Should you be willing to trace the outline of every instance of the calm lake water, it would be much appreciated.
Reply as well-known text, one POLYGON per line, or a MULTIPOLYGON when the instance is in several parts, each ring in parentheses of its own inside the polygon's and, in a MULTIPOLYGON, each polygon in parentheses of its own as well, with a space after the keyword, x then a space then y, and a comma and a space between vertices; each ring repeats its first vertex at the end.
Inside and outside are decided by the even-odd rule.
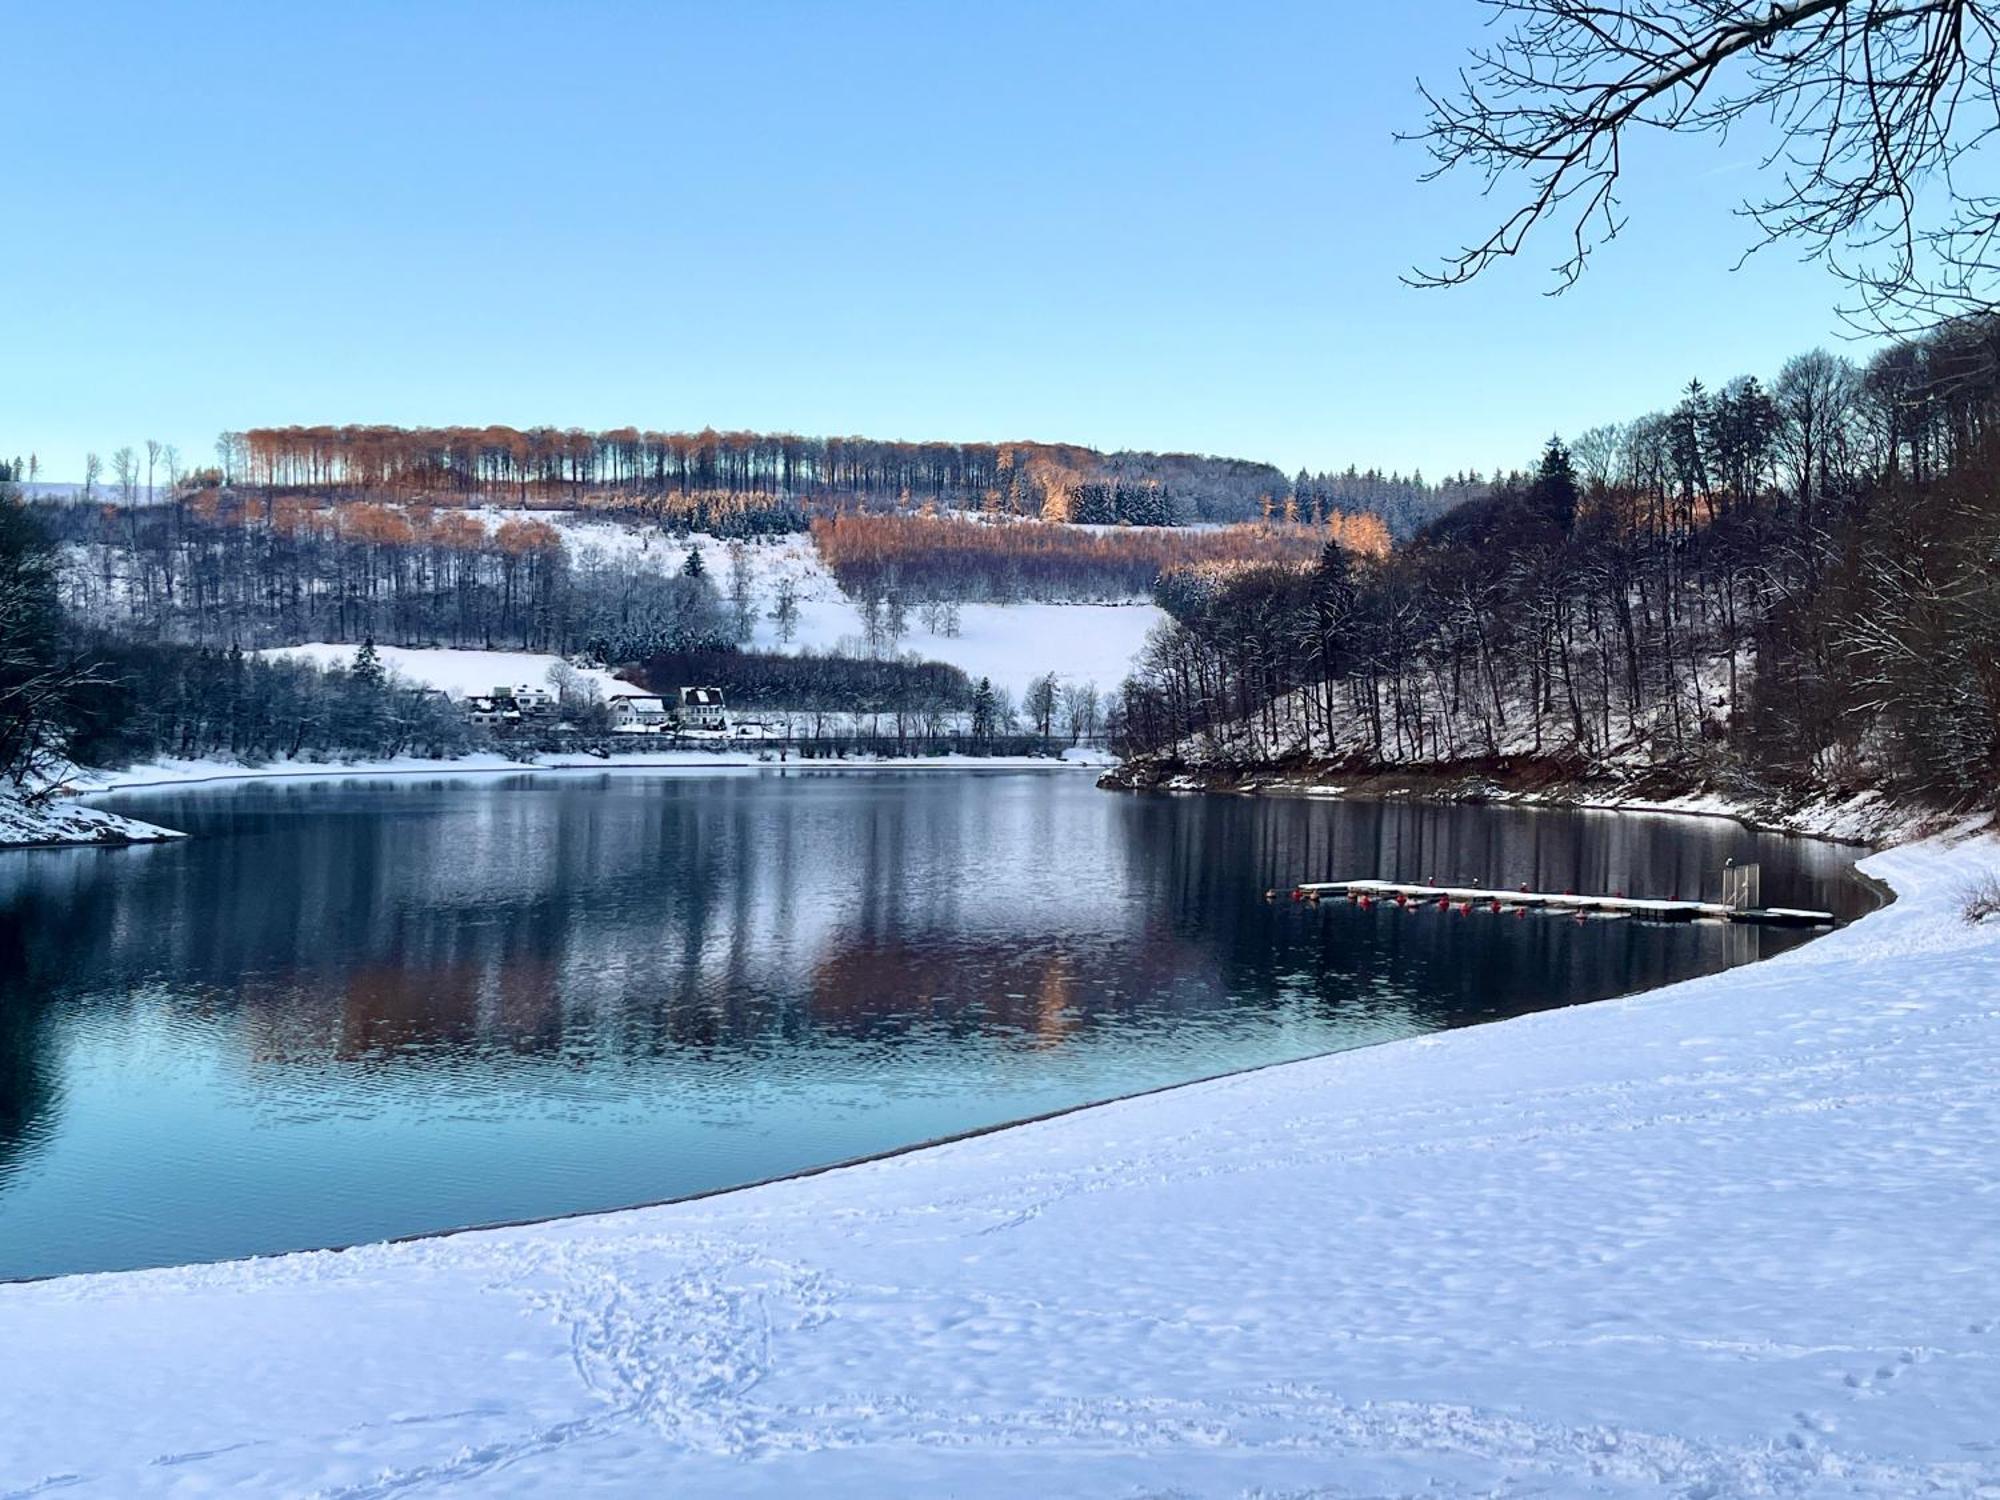
POLYGON ((1376 876, 1674 896, 1714 893, 1726 857, 1762 859, 1766 901, 1858 912, 1867 904, 1842 851, 1706 820, 1486 808, 1111 794, 1077 773, 789 772, 694 775, 633 772, 252 783, 121 796, 113 806, 199 836, 175 846, 0 854, 0 1277, 140 1266, 343 1243, 680 1196, 1177 1081, 1627 992, 1766 956, 1805 939, 1793 931, 1267 903, 1262 892, 1308 878, 1376 876))

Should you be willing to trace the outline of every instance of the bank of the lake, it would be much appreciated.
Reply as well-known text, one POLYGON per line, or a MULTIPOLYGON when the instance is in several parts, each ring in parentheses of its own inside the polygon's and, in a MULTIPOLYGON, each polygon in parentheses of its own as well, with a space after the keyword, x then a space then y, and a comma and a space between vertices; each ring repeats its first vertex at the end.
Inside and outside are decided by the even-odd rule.
POLYGON ((1760 861, 1770 901, 1855 916, 1869 907, 1842 848, 1748 832, 1723 820, 1643 819, 1570 811, 1233 798, 1120 798, 1062 771, 829 771, 806 766, 282 778, 125 790, 119 809, 196 835, 169 848, 0 856, 0 1231, 0 1277, 115 1269, 327 1246, 683 1197, 1216 1074, 1629 993, 1787 951, 1811 934, 1724 925, 1502 918, 1267 902, 1271 887, 1359 873, 1681 897, 1714 895, 1725 862, 1760 861))
POLYGON ((847 770, 1099 770, 1115 762, 1105 752, 1073 748, 1053 756, 976 756, 963 754, 912 756, 853 755, 809 760, 775 750, 689 749, 597 755, 540 752, 522 759, 489 752, 444 758, 409 756, 352 761, 278 761, 253 764, 217 759, 168 759, 121 767, 69 767, 57 793, 39 796, 0 795, 0 851, 142 844, 186 836, 181 831, 154 826, 88 803, 108 793, 235 781, 339 779, 348 777, 453 774, 500 774, 536 771, 674 770, 692 772, 794 765, 847 770))
POLYGON ((1662 1495, 1981 1496, 2000 1484, 1990 1416, 2000 1405, 2000 1207, 1990 1190, 1990 1147, 2000 1123, 2000 925, 1962 920, 1959 893, 2000 869, 2000 847, 1985 838, 1892 849, 1866 863, 1902 899, 1841 931, 1771 960, 1654 992, 1267 1069, 846 1170, 673 1207, 352 1251, 0 1287, 13 1418, 0 1432, 0 1487, 139 1497, 201 1486, 261 1493, 379 1493, 426 1484, 468 1494, 766 1494, 1305 1493, 1662 1495))
POLYGON ((90 806, 64 795, 30 797, 16 793, 0 793, 0 851, 46 849, 83 846, 110 847, 162 842, 182 837, 181 833, 124 816, 107 809, 90 806))
POLYGON ((1151 754, 1122 761, 1104 770, 1098 784, 1108 790, 1198 792, 1232 795, 1292 795, 1363 800, 1402 799, 1448 804, 1536 806, 1727 817, 1753 829, 1876 846, 1911 841, 1959 822, 1959 816, 1890 799, 1874 788, 1774 787, 1718 775, 1715 766, 1698 760, 1592 764, 1571 758, 1521 755, 1465 758, 1439 763, 1386 764, 1362 758, 1335 759, 1293 758, 1280 761, 1193 760, 1151 754))

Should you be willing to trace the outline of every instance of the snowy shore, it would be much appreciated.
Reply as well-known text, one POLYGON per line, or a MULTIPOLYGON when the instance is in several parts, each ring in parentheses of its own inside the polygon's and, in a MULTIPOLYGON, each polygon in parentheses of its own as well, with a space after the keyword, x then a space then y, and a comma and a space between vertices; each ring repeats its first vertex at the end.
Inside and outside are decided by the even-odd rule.
POLYGON ((252 766, 221 760, 165 760, 120 769, 76 768, 65 779, 65 795, 33 803, 0 796, 0 850, 123 845, 180 839, 187 835, 80 802, 115 792, 251 780, 345 779, 360 776, 420 777, 453 774, 631 770, 708 772, 733 769, 834 771, 925 770, 1100 770, 1114 761, 1102 751, 1070 749, 1060 757, 947 755, 914 757, 852 756, 841 759, 778 759, 776 752, 717 749, 638 752, 609 756, 543 754, 524 761, 486 752, 445 759, 410 757, 354 762, 275 762, 252 766))
POLYGON ((60 797, 31 801, 10 795, 0 795, 0 850, 73 846, 116 846, 180 839, 184 834, 60 797))
POLYGON ((803 759, 794 753, 781 762, 776 751, 719 749, 621 753, 605 757, 582 754, 539 754, 524 760, 482 752, 444 759, 409 757, 350 762, 281 761, 252 766, 222 760, 164 760, 115 770, 79 769, 68 782, 77 796, 96 796, 118 791, 246 780, 299 779, 340 779, 362 776, 420 777, 444 774, 517 774, 548 771, 667 770, 710 771, 722 769, 803 770, 1022 770, 1094 770, 1113 764, 1113 758, 1101 751, 1071 749, 1060 757, 943 755, 898 757, 853 755, 837 759, 803 759))
POLYGON ((2000 1212, 1990 1153, 2000 1134, 2000 922, 1961 919, 1961 891, 2000 866, 2000 843, 1983 838, 1900 847, 1866 862, 1902 899, 1856 924, 1777 959, 1646 994, 1240 1075, 821 1175, 674 1206, 336 1253, 0 1287, 0 1494, 759 1494, 1979 1496, 2000 1488, 2000 1212))
POLYGON ((1507 761, 1473 761, 1427 765, 1338 765, 1327 763, 1286 766, 1262 762, 1199 764, 1142 756, 1114 764, 1099 780, 1106 789, 1318 797, 1368 801, 1400 799, 1726 818, 1756 829, 1841 842, 1882 844, 1910 842, 1951 822, 1950 818, 1884 797, 1880 791, 1821 792, 1781 798, 1770 793, 1726 792, 1713 787, 1698 767, 1670 764, 1603 766, 1581 771, 1565 762, 1523 756, 1507 761))

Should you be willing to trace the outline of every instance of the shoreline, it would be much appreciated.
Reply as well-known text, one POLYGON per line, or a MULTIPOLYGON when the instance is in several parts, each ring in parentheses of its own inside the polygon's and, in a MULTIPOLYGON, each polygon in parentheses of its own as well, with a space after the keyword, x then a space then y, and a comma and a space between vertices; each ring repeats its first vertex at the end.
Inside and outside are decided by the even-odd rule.
POLYGON ((1870 856, 1899 902, 1780 957, 1650 991, 1201 1081, 862 1163, 671 1205, 258 1259, 0 1286, 0 1324, 41 1396, 0 1441, 0 1486, 71 1474, 119 1495, 169 1491, 193 1454, 206 1481, 271 1493, 468 1471, 505 1493, 553 1492, 614 1470, 634 1493, 675 1483, 701 1494, 944 1489, 991 1497, 1046 1487, 1085 1451, 1093 1489, 1163 1486, 1205 1495, 1298 1485, 1333 1470, 1355 1487, 1404 1494, 1423 1476, 1456 1492, 1538 1483, 1556 1493, 1789 1493, 1839 1475, 1843 1495, 1981 1494, 2000 1468, 1983 1447, 2000 1373, 1989 1352, 2000 1267, 1984 1250, 2000 1220, 1979 1171, 2000 1107, 1987 1067, 2000 1056, 1993 983, 2000 924, 1961 922, 1955 893, 2000 865, 1995 839, 1967 834, 1870 856), (299 1336, 276 1347, 265 1334, 281 1318, 299 1336))
POLYGON ((1098 782, 1107 790, 1249 796, 1267 795, 1366 801, 1407 800, 1452 805, 1484 805, 1724 818, 1757 832, 1818 839, 1877 850, 1925 838, 1961 820, 1962 816, 1899 806, 1872 789, 1781 797, 1724 791, 1672 766, 1650 766, 1623 773, 1518 757, 1431 765, 1223 764, 1134 759, 1109 768, 1098 782))
POLYGON ((1061 757, 1017 756, 946 756, 765 760, 755 752, 637 752, 608 759, 548 753, 523 762, 492 754, 477 754, 444 760, 409 757, 348 763, 284 762, 252 767, 217 761, 155 762, 118 770, 79 768, 65 781, 64 790, 35 807, 0 796, 0 853, 89 848, 117 848, 172 842, 190 835, 134 819, 92 804, 125 793, 264 781, 338 780, 362 777, 411 779, 445 775, 545 774, 620 771, 711 773, 718 771, 794 772, 799 770, 852 772, 1101 771, 1111 762, 1101 752, 1073 751, 1061 757))
MULTIPOLYGON (((1438 1031, 1268 1061, 1074 1104, 910 1142, 765 1177, 664 1198, 522 1218, 493 1220, 365 1240, 254 1253, 222 1259, 103 1271, 56 1272, 38 1276, 0 1276, 0 1287, 33 1285, 90 1277, 139 1275, 151 1272, 266 1262, 304 1255, 347 1255, 381 1246, 418 1245, 487 1233, 520 1230, 667 1209, 741 1195, 884 1162, 1113 1107, 1382 1048, 1415 1045, 1459 1032, 1478 1031, 1546 1013, 1536 1011, 1444 1028, 1438 1031)), ((1898 899, 1893 886, 1859 869, 1863 856, 1849 865, 1846 873, 1875 899, 1870 909, 1813 937, 1811 943, 1875 916, 1898 899)), ((1558 1013, 1625 1004, 1696 979, 1638 988, 1556 1008, 1558 1013)), ((1769 963, 1782 954, 1712 971, 1696 980, 1713 979, 1769 963)), ((1697 816, 1672 809, 1606 807, 1607 812, 1659 811, 1668 816, 1697 816)), ((401 775, 399 771, 378 771, 379 776, 401 775)), ((856 770, 885 768, 860 764, 856 770)), ((1730 817, 1718 811, 1703 816, 1730 817)), ((118 790, 140 790, 140 784, 118 790)))
POLYGON ((420 777, 437 775, 534 774, 583 771, 849 770, 854 771, 913 770, 962 771, 989 770, 1103 771, 1105 760, 1022 756, 950 756, 765 760, 753 752, 640 752, 608 758, 546 754, 524 762, 484 753, 438 761, 411 757, 348 763, 284 763, 250 768, 221 762, 153 763, 118 771, 85 771, 68 795, 76 801, 91 800, 123 792, 245 781, 342 779, 356 777, 420 777))

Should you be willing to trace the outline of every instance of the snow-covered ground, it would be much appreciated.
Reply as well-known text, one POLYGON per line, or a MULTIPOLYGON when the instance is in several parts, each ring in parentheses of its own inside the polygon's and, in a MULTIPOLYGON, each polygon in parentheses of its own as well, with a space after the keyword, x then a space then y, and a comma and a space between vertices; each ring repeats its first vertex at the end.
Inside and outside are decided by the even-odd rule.
MULTIPOLYGON (((959 607, 955 630, 930 629, 921 610, 911 609, 893 651, 958 666, 1019 698, 1032 680, 1051 672, 1068 685, 1092 684, 1106 694, 1117 690, 1132 669, 1150 631, 1166 617, 1148 601, 1115 604, 1065 603, 966 604, 959 607)), ((741 542, 753 619, 751 647, 764 651, 869 653, 861 611, 828 571, 809 535, 793 534, 741 542), (790 586, 798 616, 787 640, 771 615, 782 585, 790 586)), ((690 550, 699 550, 709 575, 726 600, 732 590, 732 543, 708 534, 670 536, 653 527, 567 511, 486 509, 469 511, 492 529, 520 517, 546 522, 561 535, 572 563, 581 570, 632 565, 678 571, 690 550)), ((552 657, 525 652, 444 654, 380 645, 381 656, 411 679, 459 694, 489 692, 497 683, 540 685, 552 657), (473 657, 460 672, 452 657, 473 657)), ((118 610, 132 597, 127 558, 98 544, 65 543, 62 574, 79 610, 118 610)), ((306 655, 324 663, 352 663, 355 644, 306 643, 265 653, 306 655)))
MULTIPOLYGON (((283 779, 341 779, 359 776, 425 777, 443 774, 518 773, 537 771, 675 770, 704 771, 735 768, 775 770, 785 766, 810 770, 931 769, 942 770, 1101 769, 1116 762, 1108 752, 1080 747, 1067 748, 1060 757, 995 755, 849 756, 838 759, 802 759, 791 753, 781 760, 778 750, 722 748, 624 752, 604 757, 583 754, 542 753, 520 760, 485 751, 441 760, 410 756, 348 762, 277 761, 251 767, 225 760, 162 760, 116 769, 78 769, 67 783, 80 797, 123 790, 227 781, 283 779)), ((125 820, 140 829, 151 826, 125 820)))
MULTIPOLYGON (((983 675, 1018 698, 1032 680, 1052 671, 1063 681, 1114 692, 1130 672, 1149 632, 1166 618, 1152 603, 1026 603, 960 605, 956 634, 928 629, 919 611, 912 610, 897 650, 959 667, 975 680, 983 675)), ((741 543, 756 614, 752 646, 764 651, 842 650, 867 654, 861 612, 825 567, 809 535, 786 535, 741 543), (798 603, 798 621, 791 641, 784 641, 770 614, 781 580, 790 583, 798 603)), ((726 598, 731 588, 732 549, 729 542, 704 533, 675 538, 647 528, 560 511, 531 511, 524 514, 548 523, 560 533, 574 561, 587 565, 592 552, 605 557, 640 556, 670 568, 682 567, 689 550, 700 550, 706 572, 726 598)), ((524 512, 475 510, 491 527, 524 512)))
MULTIPOLYGON (((387 669, 410 683, 440 690, 457 697, 490 694, 497 686, 549 688, 548 672, 563 659, 553 654, 516 651, 378 646, 378 657, 387 669)), ((315 642, 258 651, 260 657, 307 659, 322 667, 353 665, 358 648, 353 644, 315 642)), ((614 692, 637 692, 641 690, 600 669, 578 669, 579 677, 598 686, 607 697, 614 692)))
POLYGON ((0 1494, 158 1494, 1611 1496, 1973 1496, 2000 1493, 2000 1207, 1991 1161, 2000 1130, 2000 922, 1964 923, 1958 893, 2000 865, 2000 844, 1986 838, 1899 848, 1867 862, 1902 898, 1887 910, 1780 958, 1649 994, 1240 1075, 886 1160, 687 1204, 401 1245, 0 1288, 0 1494))
POLYGON ((14 793, 0 793, 0 849, 64 845, 115 845, 161 841, 185 836, 181 833, 62 798, 28 800, 14 793))

